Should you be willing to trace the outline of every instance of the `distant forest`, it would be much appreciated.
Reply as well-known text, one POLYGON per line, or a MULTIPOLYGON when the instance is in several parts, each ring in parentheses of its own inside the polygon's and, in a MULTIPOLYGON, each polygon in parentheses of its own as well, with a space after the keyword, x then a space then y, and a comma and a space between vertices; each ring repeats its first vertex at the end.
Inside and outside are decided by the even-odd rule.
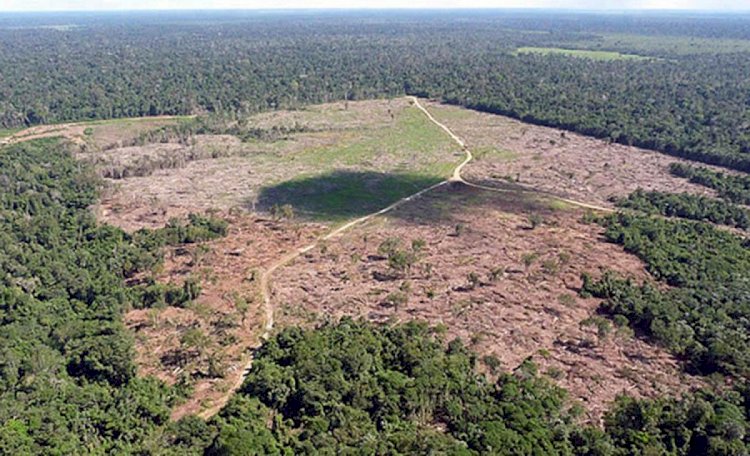
MULTIPOLYGON (((750 240, 704 221, 747 229, 750 176, 689 165, 673 165, 671 174, 715 191, 719 198, 638 191, 618 203, 628 210, 600 218, 588 213, 583 220, 602 224, 605 238, 642 259, 651 278, 642 282, 608 273, 597 280, 584 274, 582 295, 603 299, 598 316, 672 352, 689 373, 704 376, 706 388, 675 398, 617 398, 598 427, 581 424, 581 410, 529 360, 493 379, 476 371, 479 361, 491 369, 494 357, 477 358, 460 340, 446 340, 441 327, 415 323, 381 326, 346 319, 314 329, 285 328, 255 351, 253 367, 239 390, 219 413, 207 421, 194 416, 170 421, 170 410, 186 398, 189 387, 136 376, 133 338, 121 319, 125 310, 184 306, 200 294, 200 284, 188 279, 183 286, 158 284, 151 276, 163 266, 165 248, 214 239, 229 234, 225 220, 192 214, 158 229, 130 232, 98 223, 90 209, 100 197, 101 182, 90 163, 81 163, 66 143, 48 138, 0 148, 0 455, 102 455, 482 454, 608 456, 645 455, 749 455, 750 445, 750 240)), ((598 136, 746 171, 750 170, 750 17, 667 15, 585 15, 538 13, 225 13, 0 15, 0 123, 5 130, 52 122, 167 114, 253 112, 330 101, 413 94, 598 136), (531 53, 517 51, 523 47, 542 49, 531 53), (618 53, 646 57, 624 59, 618 53)), ((263 133, 247 128, 247 138, 263 133)))
POLYGON ((152 14, 138 13, 94 15, 2 15, 0 23, 0 128, 16 128, 35 124, 91 119, 211 112, 254 112, 337 100, 416 95, 438 98, 447 102, 647 148, 744 171, 750 171, 750 29, 744 16, 636 15, 579 15, 564 13, 477 12, 269 13, 186 13, 152 14), (518 53, 517 49, 528 46, 615 51, 649 57, 645 59, 593 59, 558 54, 518 53))

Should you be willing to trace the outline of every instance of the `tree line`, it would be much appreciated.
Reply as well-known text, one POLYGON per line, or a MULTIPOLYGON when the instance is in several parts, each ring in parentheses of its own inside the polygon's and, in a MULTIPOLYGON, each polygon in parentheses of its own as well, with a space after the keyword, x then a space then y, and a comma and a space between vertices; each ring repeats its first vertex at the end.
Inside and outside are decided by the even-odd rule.
POLYGON ((248 113, 337 100, 352 100, 408 94, 428 96, 475 109, 507 115, 530 122, 567 129, 625 144, 632 144, 699 161, 745 171, 750 170, 750 112, 748 102, 750 63, 749 52, 669 53, 654 44, 653 36, 663 35, 684 40, 686 49, 694 37, 714 40, 718 49, 729 39, 746 39, 747 18, 625 18, 617 21, 594 15, 553 18, 543 15, 466 14, 458 20, 438 14, 358 14, 306 16, 291 15, 186 17, 178 15, 167 19, 138 14, 119 22, 105 16, 99 21, 80 19, 80 27, 64 30, 34 27, 35 21, 27 18, 28 25, 0 28, 0 126, 9 127, 73 120, 210 112, 248 113), (654 59, 597 61, 560 55, 514 54, 520 46, 601 48, 601 34, 612 33, 644 34, 638 50, 654 59))
POLYGON ((346 319, 315 329, 288 328, 266 343, 258 352, 252 369, 241 389, 218 415, 208 422, 191 417, 173 424, 167 433, 168 454, 219 455, 364 454, 444 454, 467 455, 492 454, 515 455, 544 454, 556 455, 623 456, 635 454, 706 455, 743 455, 749 450, 747 436, 750 393, 743 386, 720 394, 702 391, 677 399, 639 400, 621 396, 605 416, 603 428, 577 424, 578 410, 567 402, 565 392, 538 373, 532 360, 492 381, 476 373, 477 359, 458 339, 445 344, 438 332, 424 324, 412 323, 400 326, 382 326, 346 319))
POLYGON ((394 327, 347 320, 311 329, 287 328, 261 346, 242 388, 216 417, 206 422, 194 416, 170 423, 169 410, 184 396, 179 387, 169 387, 155 379, 136 377, 132 339, 122 323, 122 313, 129 308, 180 304, 200 293, 193 282, 178 290, 154 290, 152 282, 128 287, 125 280, 159 265, 163 246, 208 240, 226 234, 227 224, 215 218, 192 215, 185 221, 171 221, 164 229, 131 233, 97 223, 89 209, 97 199, 98 180, 88 165, 76 161, 59 141, 47 139, 3 147, 0 160, 0 386, 0 454, 195 454, 218 455, 351 453, 382 454, 446 453, 453 454, 560 454, 564 455, 695 454, 747 454, 750 396, 742 381, 748 368, 748 357, 744 278, 750 262, 744 243, 707 225, 623 215, 608 221, 608 237, 645 259, 654 275, 680 288, 665 292, 622 284, 608 277, 598 284, 587 281, 586 290, 608 300, 604 307, 691 360, 692 366, 701 373, 721 372, 738 376, 737 387, 719 393, 703 391, 677 398, 647 400, 621 397, 606 416, 603 428, 579 425, 579 410, 566 399, 566 393, 537 372, 532 359, 492 380, 477 372, 477 358, 458 340, 444 342, 440 329, 417 323, 394 327))
POLYGON ((687 179, 692 183, 706 187, 715 190, 720 198, 733 203, 745 205, 750 205, 750 176, 742 174, 730 174, 709 169, 705 167, 699 167, 687 164, 674 163, 670 167, 670 174, 687 179))
POLYGON ((707 222, 734 227, 746 230, 750 227, 750 215, 746 209, 732 203, 705 196, 682 193, 678 194, 653 191, 649 192, 639 189, 617 202, 618 207, 626 208, 653 214, 707 222))

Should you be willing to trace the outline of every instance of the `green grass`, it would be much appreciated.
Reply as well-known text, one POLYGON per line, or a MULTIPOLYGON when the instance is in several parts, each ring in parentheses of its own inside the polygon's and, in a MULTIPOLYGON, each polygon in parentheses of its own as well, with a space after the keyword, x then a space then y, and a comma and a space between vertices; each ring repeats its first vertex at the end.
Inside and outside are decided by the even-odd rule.
POLYGON ((0 129, 0 139, 10 136, 22 130, 21 128, 18 128, 14 129, 0 129))
MULTIPOLYGON (((371 130, 365 129, 352 133, 341 143, 332 147, 317 147, 296 155, 293 162, 295 166, 301 165, 312 170, 292 179, 264 187, 260 192, 258 202, 261 207, 269 207, 275 204, 290 204, 300 213, 314 219, 338 222, 373 212, 450 176, 453 170, 463 159, 463 155, 449 137, 416 108, 409 107, 397 116, 395 125, 371 130)), ((283 166, 283 158, 278 166, 283 166)))
POLYGON ((584 46, 595 51, 597 47, 605 49, 646 54, 662 54, 685 55, 710 53, 711 54, 721 53, 750 52, 750 41, 735 39, 674 36, 653 36, 622 34, 603 34, 600 39, 584 46))
POLYGON ((650 58, 633 54, 623 54, 619 52, 596 50, 564 49, 560 48, 527 47, 522 47, 516 50, 515 55, 533 53, 545 55, 564 55, 573 57, 584 58, 603 61, 622 60, 646 60, 650 58))
POLYGON ((308 165, 339 168, 357 166, 370 163, 380 170, 396 167, 416 167, 424 171, 425 166, 433 168, 433 172, 445 171, 439 166, 447 161, 449 165, 455 162, 450 156, 446 157, 444 153, 446 149, 453 149, 451 140, 443 131, 433 124, 418 109, 410 107, 398 116, 396 125, 370 131, 364 130, 352 134, 349 140, 337 146, 312 149, 297 156, 297 160, 308 165))
POLYGON ((473 150, 473 155, 476 160, 485 160, 505 162, 515 160, 518 156, 517 152, 493 148, 495 147, 480 147, 473 150))
POLYGON ((563 211, 577 208, 577 206, 561 200, 552 198, 553 199, 549 199, 548 205, 550 209, 563 211))

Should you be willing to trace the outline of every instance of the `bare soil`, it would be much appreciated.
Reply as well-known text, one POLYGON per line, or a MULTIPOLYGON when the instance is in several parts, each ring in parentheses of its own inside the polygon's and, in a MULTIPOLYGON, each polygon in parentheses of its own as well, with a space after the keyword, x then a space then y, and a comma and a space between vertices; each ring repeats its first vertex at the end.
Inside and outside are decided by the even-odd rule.
MULTIPOLYGON (((168 218, 150 217, 144 221, 142 211, 144 207, 159 208, 157 212, 164 212, 166 216, 177 213, 185 207, 195 210, 243 208, 254 210, 253 203, 261 187, 270 183, 289 179, 307 170, 304 164, 281 166, 275 154, 290 154, 303 151, 311 147, 327 147, 342 139, 338 134, 321 133, 266 146, 249 145, 224 157, 186 162, 183 167, 159 169, 147 176, 136 176, 123 179, 107 179, 111 190, 101 203, 102 220, 128 229, 162 225, 168 218)), ((111 150, 108 154, 128 153, 131 161, 148 155, 153 146, 111 150)), ((174 153, 182 153, 183 148, 177 145, 174 153)))
POLYGON ((530 195, 493 194, 459 185, 437 191, 400 208, 386 218, 380 218, 316 249, 276 273, 272 286, 280 327, 289 324, 313 324, 350 315, 378 322, 420 320, 445 327, 449 338, 459 337, 481 355, 496 356, 502 370, 511 370, 531 356, 541 369, 583 403, 589 419, 596 422, 619 393, 641 396, 676 394, 698 382, 683 375, 676 360, 667 353, 623 332, 600 336, 595 328, 580 324, 595 314, 599 300, 579 298, 582 273, 610 269, 643 281, 649 278, 640 260, 603 240, 601 226, 583 223, 581 210, 562 210, 530 195), (407 251, 414 240, 424 240, 425 246, 410 272, 401 276, 395 274, 377 248, 388 238, 399 239, 407 251), (400 293, 408 295, 408 302, 395 307, 390 302, 400 293), (531 229, 531 216, 543 219, 541 225, 531 229))
POLYGON ((131 139, 146 131, 175 122, 176 117, 168 116, 150 117, 112 120, 108 121, 70 123, 43 125, 39 125, 22 130, 0 141, 0 145, 9 144, 43 138, 56 137, 63 137, 80 146, 84 147, 89 146, 97 148, 105 148, 122 141, 131 139), (91 134, 86 134, 88 130, 91 134))
POLYGON ((508 181, 558 196, 604 206, 613 206, 611 198, 624 197, 639 188, 646 190, 707 195, 715 196, 713 191, 669 174, 669 165, 675 162, 690 163, 683 160, 645 149, 617 144, 557 129, 528 124, 503 116, 483 113, 433 102, 425 104, 436 118, 450 127, 475 154, 475 160, 464 170, 464 176, 468 181, 488 185, 508 181))
MULTIPOLYGON (((581 322, 595 316, 599 301, 578 297, 582 273, 611 269, 639 280, 650 280, 640 260, 602 239, 602 227, 582 222, 582 211, 527 192, 515 192, 509 182, 565 198, 610 207, 612 197, 624 196, 637 188, 705 194, 709 191, 669 175, 667 168, 675 159, 656 153, 444 105, 430 104, 428 109, 465 141, 477 158, 463 171, 467 181, 507 189, 506 193, 491 193, 453 183, 323 244, 274 273, 270 280, 277 327, 294 324, 311 325, 348 315, 379 322, 419 320, 444 328, 449 338, 459 337, 481 356, 492 356, 500 362, 496 369, 485 361, 480 369, 491 375, 514 368, 531 357, 543 372, 581 401, 591 422, 597 422, 618 393, 642 396, 675 395, 700 383, 683 373, 674 357, 616 327, 607 334, 581 322), (399 238, 405 251, 416 241, 425 243, 409 272, 395 273, 378 248, 388 238, 399 238)), ((265 113, 252 117, 258 128, 303 126, 305 131, 279 141, 239 143, 234 137, 197 136, 192 144, 110 148, 96 158, 113 166, 192 157, 177 166, 154 170, 150 175, 110 180, 110 188, 97 210, 101 220, 130 230, 162 226, 171 217, 217 209, 232 222, 229 237, 214 242, 171 251, 159 281, 180 283, 192 276, 201 279, 202 295, 186 309, 139 310, 128 313, 125 320, 136 335, 140 374, 154 375, 171 384, 187 382, 194 388, 189 400, 174 411, 173 418, 201 412, 220 402, 241 377, 251 349, 258 344, 265 318, 256 280, 263 270, 287 253, 310 243, 327 230, 323 225, 273 221, 252 215, 259 188, 317 170, 316 151, 323 155, 393 125, 395 116, 409 107, 407 99, 313 106, 301 111, 265 113), (204 336, 198 347, 186 337, 197 332, 204 336), (248 303, 243 317, 238 306, 248 303)), ((118 141, 113 135, 101 144, 118 141)))
POLYGON ((261 114, 251 117, 250 124, 263 129, 275 127, 302 127, 303 132, 290 134, 284 139, 272 142, 256 141, 241 143, 234 137, 215 135, 197 135, 189 145, 163 144, 116 148, 82 155, 97 164, 104 175, 108 175, 107 169, 121 168, 143 162, 151 163, 154 169, 142 176, 129 176, 123 179, 107 179, 110 188, 98 208, 100 220, 129 230, 161 226, 172 216, 178 216, 190 211, 241 208, 252 212, 259 208, 258 197, 262 188, 305 175, 316 175, 325 171, 364 170, 385 173, 395 170, 410 170, 456 160, 449 138, 445 138, 439 146, 448 148, 445 154, 419 154, 399 142, 413 138, 387 138, 403 150, 403 154, 385 153, 376 161, 365 158, 370 151, 363 152, 357 148, 397 125, 402 114, 412 108, 406 98, 391 100, 379 100, 319 105, 296 111, 280 111, 261 114), (336 156, 341 151, 352 156, 336 156))
POLYGON ((221 213, 217 215, 230 220, 230 230, 227 237, 203 244, 173 248, 168 251, 164 268, 157 278, 159 282, 181 285, 188 277, 199 278, 202 288, 201 296, 185 308, 174 308, 134 310, 125 314, 125 321, 136 337, 137 362, 140 376, 152 375, 170 384, 184 382, 192 386, 193 392, 188 400, 173 411, 175 420, 187 414, 198 413, 220 397, 242 374, 250 349, 258 345, 264 322, 264 315, 257 282, 263 269, 279 257, 313 240, 325 229, 320 225, 275 221, 247 214, 233 214, 221 213), (194 337, 198 334, 198 343, 187 338, 188 332, 194 337))

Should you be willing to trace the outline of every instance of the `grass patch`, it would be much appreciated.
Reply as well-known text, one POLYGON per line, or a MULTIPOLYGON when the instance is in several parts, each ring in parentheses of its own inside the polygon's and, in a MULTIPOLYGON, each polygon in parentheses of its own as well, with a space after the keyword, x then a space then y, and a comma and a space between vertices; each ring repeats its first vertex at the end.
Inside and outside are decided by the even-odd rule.
POLYGON ((476 160, 488 160, 504 162, 511 161, 515 160, 519 155, 515 152, 506 150, 498 149, 491 147, 481 147, 475 149, 472 151, 473 155, 476 160))
POLYGON ((310 171, 292 179, 261 188, 257 201, 259 208, 266 209, 276 205, 291 204, 299 214, 313 219, 338 222, 377 211, 402 198, 441 181, 450 176, 454 168, 463 160, 463 156, 447 135, 416 108, 410 107, 398 114, 395 125, 371 130, 364 129, 350 134, 344 141, 334 146, 312 148, 294 156, 294 166, 302 165, 310 171))
POLYGON ((598 50, 588 50, 568 49, 556 48, 534 47, 522 47, 516 50, 515 55, 532 53, 546 55, 564 55, 573 57, 604 61, 621 60, 648 60, 648 57, 632 54, 624 54, 619 52, 598 50))
POLYGON ((0 129, 0 139, 10 136, 22 130, 21 128, 18 128, 14 129, 0 129))
POLYGON ((454 164, 460 162, 444 152, 454 148, 449 137, 440 129, 432 123, 416 108, 411 107, 398 114, 396 125, 369 131, 365 130, 352 135, 350 140, 333 147, 317 148, 309 150, 297 156, 296 160, 319 169, 321 166, 335 169, 344 167, 371 166, 380 171, 398 169, 402 171, 417 170, 425 173, 448 174, 454 164))
POLYGON ((549 199, 548 203, 548 207, 553 210, 561 210, 559 211, 569 210, 577 207, 565 201, 558 199, 549 199))
POLYGON ((598 47, 606 49, 618 49, 624 52, 664 55, 685 55, 750 52, 750 41, 738 39, 677 36, 661 35, 657 36, 622 34, 603 34, 598 40, 584 47, 591 49, 598 47))

